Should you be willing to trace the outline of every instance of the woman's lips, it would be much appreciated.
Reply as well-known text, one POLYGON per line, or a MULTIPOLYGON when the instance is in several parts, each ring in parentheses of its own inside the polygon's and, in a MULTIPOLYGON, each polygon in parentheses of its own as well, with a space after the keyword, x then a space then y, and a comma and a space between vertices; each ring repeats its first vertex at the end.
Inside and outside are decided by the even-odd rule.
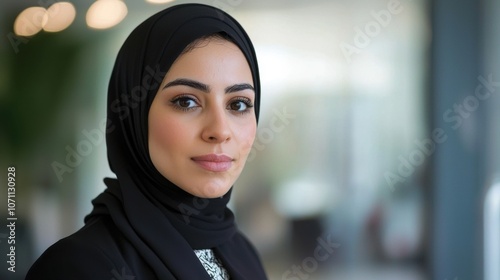
POLYGON ((228 170, 231 168, 233 160, 231 157, 225 155, 209 154, 208 155, 204 155, 190 158, 201 167, 209 171, 216 172, 223 172, 228 170))

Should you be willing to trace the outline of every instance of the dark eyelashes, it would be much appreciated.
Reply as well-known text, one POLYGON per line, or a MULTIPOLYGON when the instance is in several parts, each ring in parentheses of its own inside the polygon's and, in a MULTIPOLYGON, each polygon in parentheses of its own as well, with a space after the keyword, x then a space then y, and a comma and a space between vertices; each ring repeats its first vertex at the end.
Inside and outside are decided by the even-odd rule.
MULTIPOLYGON (((183 111, 191 111, 201 107, 199 102, 195 96, 184 94, 176 96, 169 101, 170 105, 175 109, 183 111)), ((250 111, 250 109, 254 107, 254 105, 251 99, 246 97, 240 97, 242 96, 231 99, 226 107, 226 109, 233 111, 236 113, 242 114, 250 111)))
POLYGON ((179 95, 174 97, 169 101, 173 103, 176 102, 178 102, 180 100, 191 100, 195 101, 196 100, 193 96, 189 95, 186 95, 182 94, 184 95, 179 95))
POLYGON ((251 112, 252 111, 252 107, 254 106, 251 100, 251 99, 243 97, 237 97, 233 99, 232 99, 230 103, 228 104, 227 109, 232 111, 234 114, 243 115, 244 115, 251 112))
MULTIPOLYGON (((189 111, 194 109, 199 106, 197 99, 189 95, 179 95, 170 100, 171 105, 176 109, 178 109, 182 111, 189 111), (189 105, 196 105, 194 106, 183 106, 179 103, 181 102, 192 102, 193 103, 189 105)), ((185 103, 184 103, 184 105, 188 105, 185 103)))
POLYGON ((251 99, 243 97, 238 97, 234 99, 233 99, 231 103, 235 103, 233 102, 237 101, 245 103, 246 106, 250 108, 254 107, 254 105, 251 100, 251 99))

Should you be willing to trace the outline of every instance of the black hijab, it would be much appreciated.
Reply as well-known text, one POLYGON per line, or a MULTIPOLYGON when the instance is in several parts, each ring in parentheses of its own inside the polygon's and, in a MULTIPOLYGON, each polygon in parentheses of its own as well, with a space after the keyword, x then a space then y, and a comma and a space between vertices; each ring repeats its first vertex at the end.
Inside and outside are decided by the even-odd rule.
POLYGON ((216 33, 223 34, 236 44, 246 57, 252 73, 255 92, 255 113, 258 118, 260 95, 260 84, 256 56, 250 39, 238 22, 226 13, 213 7, 199 4, 185 4, 171 7, 152 16, 137 27, 128 37, 119 51, 110 81, 108 92, 108 114, 106 139, 109 165, 118 179, 105 179, 107 189, 93 201, 94 209, 85 219, 86 223, 102 215, 109 215, 120 231, 149 265, 159 279, 210 279, 208 275, 194 253, 192 249, 213 249, 233 279, 266 279, 261 263, 252 246, 236 227, 233 214, 227 207, 231 191, 220 198, 210 199, 197 198, 181 189, 169 181, 158 172, 151 161, 148 150, 148 111, 163 78, 175 60, 190 43, 199 38, 216 33))

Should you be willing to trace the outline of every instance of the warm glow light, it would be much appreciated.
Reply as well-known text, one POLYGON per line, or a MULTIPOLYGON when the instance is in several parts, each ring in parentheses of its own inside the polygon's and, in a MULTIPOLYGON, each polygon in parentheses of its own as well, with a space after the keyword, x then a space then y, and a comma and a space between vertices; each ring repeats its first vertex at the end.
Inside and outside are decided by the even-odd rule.
POLYGON ((32 36, 38 33, 46 23, 48 18, 47 14, 47 10, 41 7, 31 7, 24 10, 19 14, 14 23, 14 31, 16 35, 21 36, 32 36))
POLYGON ((172 2, 175 0, 147 0, 145 1, 151 3, 156 4, 160 4, 172 2))
POLYGON ((124 2, 117 0, 99 0, 92 4, 87 12, 86 17, 86 21, 88 26, 92 28, 99 29, 104 29, 112 27, 118 24, 123 20, 127 13, 127 8, 124 2))
POLYGON ((43 27, 44 30, 50 32, 56 32, 61 31, 67 28, 74 20, 76 16, 76 12, 75 8, 72 3, 66 2, 57 2, 52 5, 47 9, 48 21, 43 27))

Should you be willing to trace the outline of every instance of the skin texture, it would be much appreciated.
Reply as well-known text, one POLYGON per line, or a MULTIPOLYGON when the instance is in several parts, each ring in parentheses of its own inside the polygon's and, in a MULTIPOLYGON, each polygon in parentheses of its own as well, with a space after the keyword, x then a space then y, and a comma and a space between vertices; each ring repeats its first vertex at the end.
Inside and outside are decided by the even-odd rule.
POLYGON ((219 38, 209 38, 200 43, 193 49, 179 56, 167 73, 150 108, 148 122, 150 157, 155 167, 163 176, 188 193, 201 198, 213 198, 220 197, 227 193, 241 173, 255 138, 256 130, 256 119, 253 106, 255 96, 251 71, 243 54, 235 44, 219 38), (224 155, 230 158, 230 162, 221 164, 196 161, 196 157, 209 154, 224 155), (194 84, 203 84, 208 88, 202 89, 194 84))

